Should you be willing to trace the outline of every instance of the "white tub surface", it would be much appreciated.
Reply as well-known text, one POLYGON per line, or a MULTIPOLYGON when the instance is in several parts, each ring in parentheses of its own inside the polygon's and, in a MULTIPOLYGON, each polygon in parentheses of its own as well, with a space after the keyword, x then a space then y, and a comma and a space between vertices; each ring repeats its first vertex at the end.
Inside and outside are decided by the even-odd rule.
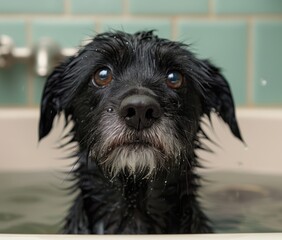
MULTIPOLYGON (((267 174, 282 174, 282 109, 239 109, 237 113, 242 134, 247 144, 247 148, 239 141, 233 137, 228 127, 214 116, 213 119, 213 130, 209 129, 209 135, 218 143, 220 147, 210 145, 215 153, 213 154, 201 151, 200 156, 204 159, 203 163, 206 167, 208 171, 215 171, 226 170, 251 172, 267 174)), ((38 127, 39 109, 0 109, 0 171, 28 171, 49 170, 66 167, 71 161, 62 161, 58 159, 68 156, 68 153, 56 148, 63 131, 63 121, 54 121, 54 128, 49 136, 38 143, 38 127)))

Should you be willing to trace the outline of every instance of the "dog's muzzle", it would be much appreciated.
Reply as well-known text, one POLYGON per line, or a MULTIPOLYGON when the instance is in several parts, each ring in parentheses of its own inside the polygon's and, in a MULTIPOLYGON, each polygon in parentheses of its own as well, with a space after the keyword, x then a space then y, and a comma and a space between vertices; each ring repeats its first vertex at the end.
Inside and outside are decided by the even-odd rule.
POLYGON ((146 95, 139 95, 135 94, 137 95, 132 95, 125 98, 121 103, 119 111, 120 116, 124 119, 127 125, 128 126, 133 128, 139 131, 152 126, 153 123, 161 117, 162 113, 160 105, 154 98, 146 95))
POLYGON ((94 145, 90 152, 92 159, 96 159, 104 171, 111 177, 116 177, 119 173, 147 177, 152 176, 161 169, 168 169, 177 162, 183 147, 175 130, 175 123, 172 118, 165 116, 164 111, 154 95, 148 91, 142 88, 142 93, 137 93, 127 92, 126 94, 131 94, 124 97, 121 101, 119 106, 116 111, 109 112, 105 111, 98 124, 100 132, 99 137, 99 141, 94 145))

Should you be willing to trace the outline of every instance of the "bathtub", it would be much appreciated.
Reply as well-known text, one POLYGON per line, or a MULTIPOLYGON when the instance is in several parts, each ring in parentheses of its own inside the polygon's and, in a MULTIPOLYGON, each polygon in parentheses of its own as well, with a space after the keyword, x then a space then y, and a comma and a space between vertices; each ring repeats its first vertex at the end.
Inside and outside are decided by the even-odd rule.
MULTIPOLYGON (((240 108, 236 111, 242 133, 246 144, 244 144, 232 136, 228 127, 214 116, 212 118, 213 128, 207 130, 209 134, 221 147, 211 146, 215 153, 199 152, 205 167, 206 168, 198 171, 207 172, 226 171, 250 173, 282 175, 282 143, 281 139, 282 131, 282 109, 254 109, 240 108)), ((64 171, 69 169, 69 162, 61 161, 57 160, 66 156, 64 152, 54 146, 63 132, 63 121, 58 119, 54 123, 56 127, 47 138, 43 139, 39 145, 37 133, 39 113, 39 109, 16 109, 2 108, 0 111, 0 172, 24 172, 57 171, 64 171)), ((282 233, 262 233, 260 234, 250 233, 234 234, 190 235, 178 235, 176 239, 282 239, 282 233)), ((30 235, 12 234, 0 234, 0 239, 90 239, 94 236, 75 236, 49 235, 40 235, 34 234, 30 235)), ((152 238, 157 239, 157 236, 95 236, 104 239, 148 239, 152 238)), ((177 236, 169 235, 159 237, 163 239, 175 239, 177 236)))

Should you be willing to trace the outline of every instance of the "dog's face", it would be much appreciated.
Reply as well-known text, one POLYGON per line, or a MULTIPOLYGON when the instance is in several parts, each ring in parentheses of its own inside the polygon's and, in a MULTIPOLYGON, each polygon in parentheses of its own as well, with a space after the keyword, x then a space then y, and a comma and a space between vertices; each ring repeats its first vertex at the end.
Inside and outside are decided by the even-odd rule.
POLYGON ((62 111, 74 122, 74 140, 79 143, 80 151, 85 151, 91 161, 96 161, 101 167, 105 173, 113 177, 119 174, 141 174, 148 176, 157 171, 170 168, 179 165, 183 161, 192 161, 193 151, 196 146, 196 142, 201 116, 208 115, 213 110, 229 125, 234 135, 241 139, 235 116, 233 100, 228 84, 217 68, 208 62, 197 59, 183 44, 159 38, 151 32, 143 32, 132 35, 121 32, 100 34, 96 37, 76 55, 57 67, 47 80, 42 98, 40 126, 40 138, 46 136, 51 129, 54 117, 62 111))

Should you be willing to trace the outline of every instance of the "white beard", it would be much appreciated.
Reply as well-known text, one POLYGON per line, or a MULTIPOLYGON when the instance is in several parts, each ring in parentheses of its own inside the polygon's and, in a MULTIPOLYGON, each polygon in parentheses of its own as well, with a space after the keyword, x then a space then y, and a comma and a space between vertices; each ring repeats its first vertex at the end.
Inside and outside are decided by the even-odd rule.
POLYGON ((118 117, 114 118, 102 117, 100 124, 103 130, 100 134, 100 140, 97 145, 95 145, 90 153, 90 157, 94 160, 96 159, 103 170, 110 174, 113 178, 121 172, 125 172, 131 175, 142 175, 146 177, 150 176, 157 170, 168 167, 170 165, 174 164, 179 158, 181 152, 185 147, 178 138, 175 133, 174 122, 167 118, 162 119, 159 123, 154 125, 150 128, 144 130, 140 135, 138 141, 136 138, 136 131, 128 128, 124 123, 120 121, 118 117))
POLYGON ((138 173, 147 176, 151 175, 155 169, 160 167, 164 161, 160 156, 162 155, 158 150, 152 147, 145 146, 141 146, 135 145, 137 146, 122 146, 118 147, 112 151, 104 162, 104 167, 107 169, 111 176, 115 177, 119 172, 126 172, 131 175, 138 173))

